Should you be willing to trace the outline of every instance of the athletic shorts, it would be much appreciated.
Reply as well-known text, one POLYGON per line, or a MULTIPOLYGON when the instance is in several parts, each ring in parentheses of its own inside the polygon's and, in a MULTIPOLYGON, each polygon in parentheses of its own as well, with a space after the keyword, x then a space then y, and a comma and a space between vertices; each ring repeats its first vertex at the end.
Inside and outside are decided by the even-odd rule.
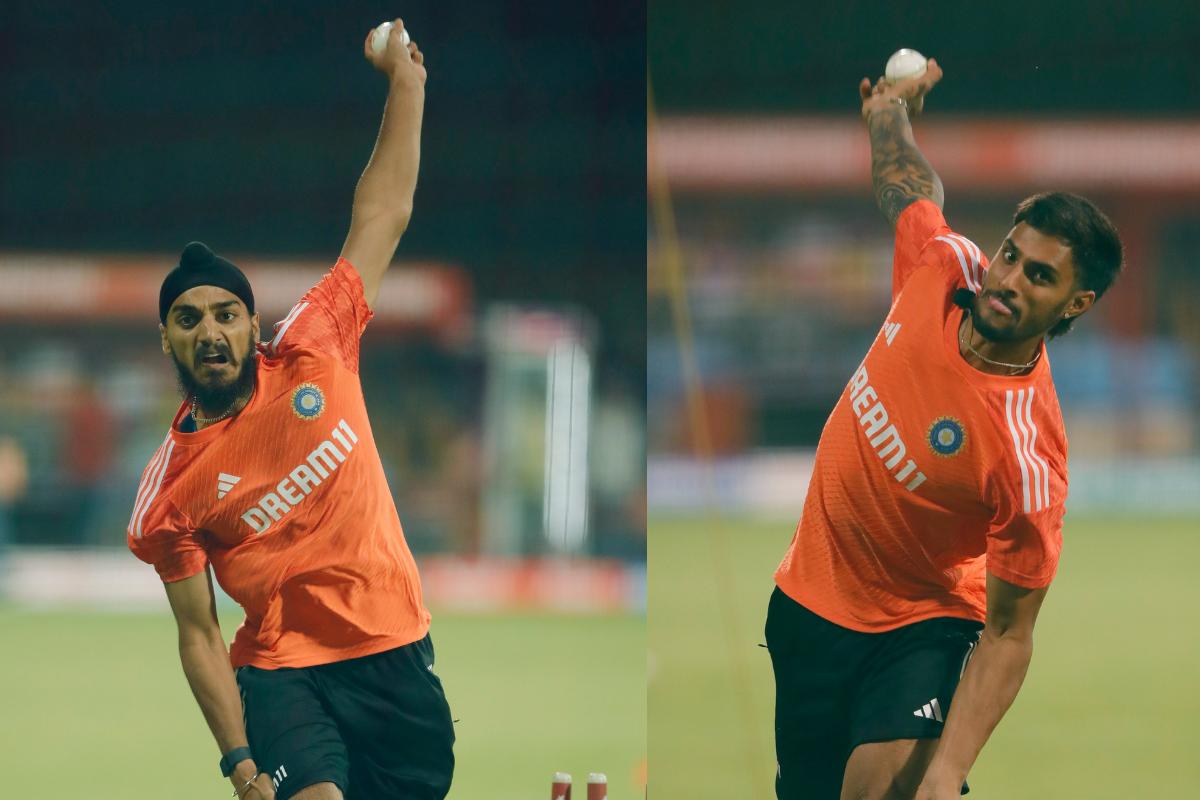
POLYGON ((268 670, 248 666, 237 668, 236 677, 241 690, 248 740, 258 768, 272 777, 279 800, 286 800, 310 784, 334 782, 348 800, 442 800, 449 792, 454 764, 452 748, 455 737, 449 709, 439 677, 432 672, 434 649, 428 635, 420 641, 374 655, 311 667, 268 670))
POLYGON ((838 800, 847 761, 855 746, 866 743, 904 739, 938 738, 966 661, 978 641, 983 624, 955 618, 934 618, 882 633, 863 633, 841 627, 811 612, 776 588, 770 599, 765 633, 777 684, 775 725, 777 760, 776 794, 780 800, 838 800))

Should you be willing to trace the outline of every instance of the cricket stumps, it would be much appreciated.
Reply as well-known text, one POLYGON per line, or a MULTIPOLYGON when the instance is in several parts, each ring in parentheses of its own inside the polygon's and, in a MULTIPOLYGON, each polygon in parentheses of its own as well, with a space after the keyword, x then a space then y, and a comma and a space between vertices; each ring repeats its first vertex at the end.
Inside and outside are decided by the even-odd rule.
MULTIPOLYGON (((607 779, 605 773, 591 773, 588 775, 586 800, 607 800, 607 779)), ((551 800, 571 800, 572 779, 570 773, 557 772, 553 775, 551 800)))

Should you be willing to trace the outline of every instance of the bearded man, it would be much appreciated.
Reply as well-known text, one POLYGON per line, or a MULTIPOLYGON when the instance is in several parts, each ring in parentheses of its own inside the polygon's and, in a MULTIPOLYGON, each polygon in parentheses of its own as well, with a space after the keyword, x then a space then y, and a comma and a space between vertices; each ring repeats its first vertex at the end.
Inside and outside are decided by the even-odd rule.
POLYGON ((221 752, 219 766, 241 799, 340 800, 344 798, 443 799, 449 790, 453 768, 454 729, 440 681, 433 672, 434 654, 416 566, 406 542, 371 432, 358 372, 360 336, 372 315, 380 284, 410 217, 418 170, 426 69, 417 45, 401 41, 403 24, 396 20, 385 49, 376 53, 365 40, 363 57, 389 78, 389 91, 376 147, 355 191, 350 230, 338 260, 275 327, 270 343, 259 343, 260 322, 250 284, 238 267, 194 241, 160 287, 161 349, 173 360, 185 399, 143 475, 127 531, 129 548, 158 571, 175 616, 182 668, 221 752), (245 619, 227 650, 215 612, 213 577, 245 611, 245 619))
POLYGON ((950 799, 965 791, 967 773, 996 724, 1014 700, 1031 661, 1033 623, 1058 566, 1067 484, 1067 442, 1044 341, 1064 333, 1105 293, 1122 266, 1122 246, 1113 224, 1085 198, 1062 192, 1041 193, 1021 201, 991 263, 975 243, 950 229, 943 215, 943 184, 916 145, 910 122, 943 72, 932 58, 924 75, 893 83, 863 79, 859 92, 872 150, 872 175, 878 205, 895 229, 891 308, 872 346, 846 386, 822 432, 801 520, 776 576, 765 628, 776 680, 777 797, 786 800, 950 799))

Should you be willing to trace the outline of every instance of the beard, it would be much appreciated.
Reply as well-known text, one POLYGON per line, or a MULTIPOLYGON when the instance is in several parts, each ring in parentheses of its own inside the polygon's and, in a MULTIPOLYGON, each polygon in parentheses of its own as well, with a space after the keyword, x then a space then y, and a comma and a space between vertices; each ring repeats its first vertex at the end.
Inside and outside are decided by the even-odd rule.
POLYGON ((172 360, 176 370, 179 389, 184 398, 193 397, 199 408, 219 412, 229 408, 238 400, 249 395, 253 390, 256 382, 257 368, 257 358, 255 345, 252 339, 241 359, 241 366, 232 380, 226 381, 204 382, 198 379, 193 371, 172 354, 172 360))
POLYGON ((970 297, 966 304, 959 302, 960 298, 956 292, 955 302, 970 312, 972 327, 985 339, 994 343, 1003 343, 1017 341, 1028 338, 1027 334, 1021 332, 1018 325, 999 327, 989 323, 983 312, 985 301, 982 293, 977 295, 973 293, 966 292, 970 297))

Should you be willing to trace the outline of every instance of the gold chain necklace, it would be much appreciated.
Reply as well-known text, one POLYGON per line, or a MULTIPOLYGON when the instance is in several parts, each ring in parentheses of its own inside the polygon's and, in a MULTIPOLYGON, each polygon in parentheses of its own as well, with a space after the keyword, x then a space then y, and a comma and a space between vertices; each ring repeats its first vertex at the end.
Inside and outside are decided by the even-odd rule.
POLYGON ((232 414, 237 403, 236 399, 226 412, 219 416, 210 418, 206 418, 200 417, 197 413, 197 407, 194 397, 191 402, 190 411, 191 415, 196 423, 210 424, 224 420, 232 414))
MULTIPOLYGON (((965 325, 960 328, 960 344, 964 345, 973 354, 980 359, 988 364, 1007 368, 1012 370, 1012 374, 1031 368, 1036 364, 1040 357, 1041 353, 1040 348, 1032 360, 1025 364, 1014 364, 992 360, 984 356, 980 353, 970 344, 969 337, 965 336, 965 325)), ((973 320, 968 316, 971 321, 971 330, 974 331, 973 320)))

